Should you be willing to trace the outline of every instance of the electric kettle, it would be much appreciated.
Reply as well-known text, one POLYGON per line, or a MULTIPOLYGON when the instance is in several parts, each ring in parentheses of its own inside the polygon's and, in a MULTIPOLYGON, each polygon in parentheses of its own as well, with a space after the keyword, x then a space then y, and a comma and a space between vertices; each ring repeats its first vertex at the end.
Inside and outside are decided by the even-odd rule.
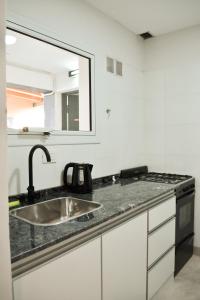
POLYGON ((68 191, 75 193, 87 193, 92 191, 92 179, 91 174, 93 166, 92 164, 85 163, 81 164, 77 163, 70 163, 65 166, 64 171, 63 178, 64 184, 67 188, 68 191), (72 167, 71 180, 69 180, 69 171, 72 167))

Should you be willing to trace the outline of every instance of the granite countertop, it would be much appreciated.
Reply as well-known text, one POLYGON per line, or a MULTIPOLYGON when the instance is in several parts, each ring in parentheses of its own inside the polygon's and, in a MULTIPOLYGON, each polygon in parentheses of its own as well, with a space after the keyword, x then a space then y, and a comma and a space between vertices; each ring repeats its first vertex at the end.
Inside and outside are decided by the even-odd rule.
MULTIPOLYGON (((79 195, 73 194, 73 197, 75 197, 87 200, 92 200, 100 203, 104 206, 102 208, 90 214, 88 219, 87 217, 81 217, 78 219, 72 220, 62 224, 51 226, 39 226, 31 225, 10 215, 10 233, 11 251, 12 263, 16 262, 31 255, 67 239, 90 229, 130 210, 137 210, 140 206, 147 210, 149 201, 173 190, 175 186, 171 184, 157 183, 141 181, 136 181, 129 179, 122 179, 115 183, 105 184, 96 186, 91 194, 83 194, 79 195)), ((56 198, 71 195, 64 190, 61 192, 53 192, 49 198, 56 198)))

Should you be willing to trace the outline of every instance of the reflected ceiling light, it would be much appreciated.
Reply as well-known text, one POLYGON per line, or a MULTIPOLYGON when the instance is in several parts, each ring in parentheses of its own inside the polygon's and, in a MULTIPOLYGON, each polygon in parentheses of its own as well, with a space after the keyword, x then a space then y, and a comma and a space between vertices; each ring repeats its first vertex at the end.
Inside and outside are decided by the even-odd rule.
POLYGON ((79 75, 79 69, 75 69, 77 70, 68 71, 70 72, 68 73, 69 77, 73 77, 79 75))
POLYGON ((17 40, 15 36, 10 35, 6 35, 5 37, 5 41, 6 45, 12 45, 16 43, 16 39, 17 40))

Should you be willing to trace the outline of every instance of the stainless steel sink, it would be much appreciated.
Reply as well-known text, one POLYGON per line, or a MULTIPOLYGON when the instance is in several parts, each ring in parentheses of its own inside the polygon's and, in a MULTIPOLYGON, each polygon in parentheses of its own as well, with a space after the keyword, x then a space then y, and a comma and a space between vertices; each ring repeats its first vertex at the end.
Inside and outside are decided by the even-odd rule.
POLYGON ((95 210, 99 209, 103 206, 96 202, 79 199, 71 197, 64 198, 58 198, 32 205, 16 209, 11 211, 10 214, 15 217, 34 225, 45 226, 57 225, 82 216, 95 211, 95 210))

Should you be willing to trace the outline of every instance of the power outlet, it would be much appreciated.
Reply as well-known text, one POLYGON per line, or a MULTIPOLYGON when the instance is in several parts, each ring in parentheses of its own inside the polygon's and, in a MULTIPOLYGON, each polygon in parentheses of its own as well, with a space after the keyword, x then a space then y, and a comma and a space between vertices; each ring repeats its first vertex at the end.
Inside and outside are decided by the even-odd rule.
POLYGON ((46 155, 44 154, 42 154, 42 163, 45 164, 47 164, 51 163, 49 164, 56 163, 56 156, 55 152, 49 152, 51 157, 51 162, 47 162, 46 155))

